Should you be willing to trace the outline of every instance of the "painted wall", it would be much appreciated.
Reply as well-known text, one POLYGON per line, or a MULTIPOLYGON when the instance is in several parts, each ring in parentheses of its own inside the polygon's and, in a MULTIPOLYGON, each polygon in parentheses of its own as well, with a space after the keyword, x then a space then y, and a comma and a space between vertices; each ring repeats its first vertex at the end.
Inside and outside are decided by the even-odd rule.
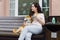
POLYGON ((0 16, 9 16, 9 1, 7 0, 0 0, 0 16))
POLYGON ((60 16, 60 0, 50 0, 49 4, 50 3, 49 5, 50 7, 49 15, 52 16, 60 16))
MULTIPOLYGON (((60 16, 60 0, 49 0, 49 9, 50 7, 49 11, 49 15, 52 16, 60 16)), ((9 11, 9 0, 0 0, 0 16, 10 16, 9 11)))

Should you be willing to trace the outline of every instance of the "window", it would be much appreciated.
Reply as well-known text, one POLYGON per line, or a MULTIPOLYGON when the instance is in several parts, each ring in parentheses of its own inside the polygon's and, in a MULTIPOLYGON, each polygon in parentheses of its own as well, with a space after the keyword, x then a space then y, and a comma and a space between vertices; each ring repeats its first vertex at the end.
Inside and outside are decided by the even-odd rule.
POLYGON ((14 16, 15 14, 15 0, 9 0, 10 7, 9 12, 10 12, 10 16, 14 16))
POLYGON ((49 15, 49 0, 42 0, 42 6, 43 14, 44 12, 46 19, 49 15))
POLYGON ((10 15, 13 16, 19 16, 24 15, 22 16, 27 15, 29 14, 29 10, 31 9, 29 9, 31 4, 33 3, 31 2, 39 2, 40 6, 41 6, 42 10, 46 17, 48 17, 49 13, 49 0, 28 0, 30 1, 26 0, 10 0, 10 8, 9 12, 10 10, 10 15))
POLYGON ((18 15, 28 15, 29 14, 29 10, 31 9, 29 9, 31 4, 33 3, 31 2, 35 2, 33 1, 38 2, 38 0, 18 0, 18 15))
POLYGON ((29 8, 31 3, 35 1, 36 2, 40 2, 40 5, 41 6, 42 6, 42 10, 45 15, 45 17, 48 17, 49 13, 49 0, 29 0, 30 1, 26 0, 19 0, 18 5, 18 15, 28 15, 29 13, 29 8), (43 1, 41 2, 39 1, 43 1), (41 5, 41 4, 42 4, 42 5, 41 5))

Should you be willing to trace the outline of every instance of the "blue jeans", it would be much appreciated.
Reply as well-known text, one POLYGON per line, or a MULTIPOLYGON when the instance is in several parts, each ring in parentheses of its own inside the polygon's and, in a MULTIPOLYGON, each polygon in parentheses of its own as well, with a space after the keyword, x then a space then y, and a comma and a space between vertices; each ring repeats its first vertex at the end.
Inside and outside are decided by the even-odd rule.
POLYGON ((32 33, 33 34, 39 34, 42 30, 42 26, 38 25, 34 24, 36 25, 33 24, 32 25, 26 26, 24 28, 21 32, 19 37, 18 40, 25 40, 23 39, 27 40, 31 40, 32 33))

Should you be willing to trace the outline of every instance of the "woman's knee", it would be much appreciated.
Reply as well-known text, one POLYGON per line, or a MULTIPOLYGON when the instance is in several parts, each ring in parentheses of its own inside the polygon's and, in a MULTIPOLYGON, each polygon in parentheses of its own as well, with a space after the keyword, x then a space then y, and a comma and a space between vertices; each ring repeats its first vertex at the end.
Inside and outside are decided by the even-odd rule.
POLYGON ((29 29, 31 27, 29 26, 25 26, 24 29, 29 29))
POLYGON ((28 33, 27 32, 26 37, 31 38, 32 34, 33 33, 28 33))

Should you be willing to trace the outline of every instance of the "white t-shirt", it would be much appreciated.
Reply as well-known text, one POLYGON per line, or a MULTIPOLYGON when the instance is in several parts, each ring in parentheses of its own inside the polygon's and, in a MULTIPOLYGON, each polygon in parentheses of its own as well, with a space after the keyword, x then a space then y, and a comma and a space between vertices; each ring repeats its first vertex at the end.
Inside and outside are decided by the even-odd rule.
MULTIPOLYGON (((33 24, 34 24, 42 26, 41 22, 40 24, 39 21, 38 22, 35 16, 33 19, 32 25, 33 24)), ((43 13, 39 13, 37 17, 40 19, 43 19, 41 20, 45 21, 44 14, 43 13)))

